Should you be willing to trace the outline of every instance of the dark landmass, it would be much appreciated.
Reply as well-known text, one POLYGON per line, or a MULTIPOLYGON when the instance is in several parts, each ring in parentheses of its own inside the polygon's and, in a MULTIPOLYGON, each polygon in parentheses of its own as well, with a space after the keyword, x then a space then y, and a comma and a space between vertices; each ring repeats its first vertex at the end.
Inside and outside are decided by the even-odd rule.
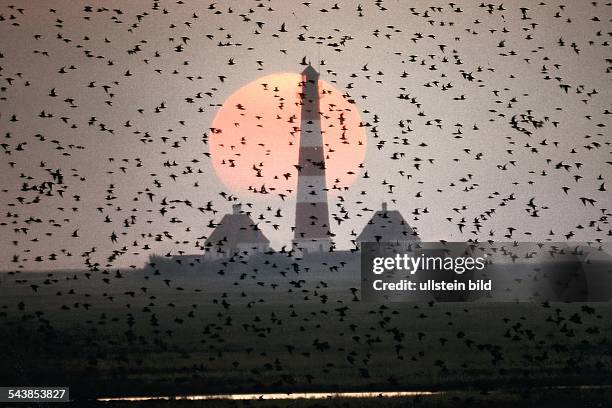
POLYGON ((224 260, 200 263, 156 262, 146 269, 79 272, 1 274, 0 324, 4 329, 0 342, 4 370, 0 370, 0 383, 18 385, 65 385, 71 387, 71 397, 79 400, 113 396, 326 391, 425 390, 528 390, 534 386, 605 385, 612 380, 612 303, 529 303, 431 302, 369 303, 358 300, 359 276, 341 271, 354 269, 356 258, 349 254, 322 259, 296 261, 284 255, 262 256, 261 260, 224 260))

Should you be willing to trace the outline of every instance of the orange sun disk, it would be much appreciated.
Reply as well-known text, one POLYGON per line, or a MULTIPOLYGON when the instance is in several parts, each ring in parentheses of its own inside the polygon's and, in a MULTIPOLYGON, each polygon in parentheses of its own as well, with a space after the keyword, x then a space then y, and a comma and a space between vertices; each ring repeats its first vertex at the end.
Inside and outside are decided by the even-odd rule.
MULTIPOLYGON (((300 129, 300 110, 301 75, 292 73, 283 73, 265 76, 248 84, 234 92, 224 103, 213 120, 209 140, 211 157, 215 171, 224 184, 237 193, 272 193, 288 195, 296 192, 300 129)), ((325 81, 319 80, 321 122, 326 164, 326 181, 329 192, 338 193, 349 187, 359 174, 359 167, 365 157, 367 139, 357 107, 345 99, 340 91, 325 81)))

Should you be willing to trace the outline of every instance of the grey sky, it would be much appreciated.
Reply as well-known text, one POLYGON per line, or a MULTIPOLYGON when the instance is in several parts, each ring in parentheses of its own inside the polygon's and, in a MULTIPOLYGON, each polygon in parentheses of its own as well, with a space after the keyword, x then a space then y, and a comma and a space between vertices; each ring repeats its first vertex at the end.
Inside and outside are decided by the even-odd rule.
POLYGON ((360 178, 341 198, 330 194, 330 213, 347 210, 350 218, 341 225, 331 224, 339 248, 350 248, 350 231, 360 231, 381 201, 390 201, 419 232, 423 240, 507 239, 564 241, 571 230, 573 241, 611 240, 608 221, 612 170, 609 127, 612 96, 610 90, 610 26, 612 7, 604 2, 535 3, 525 1, 480 8, 478 2, 432 3, 391 1, 338 3, 340 10, 333 9, 334 2, 241 1, 229 2, 165 2, 155 9, 151 1, 106 2, 85 12, 86 3, 57 1, 26 3, 0 1, 0 97, 1 171, 0 269, 83 268, 83 254, 95 247, 90 259, 105 266, 114 249, 122 253, 111 266, 142 265, 150 254, 197 253, 194 243, 210 235, 209 220, 219 221, 232 204, 218 194, 224 190, 252 205, 252 212, 275 248, 290 242, 294 200, 229 191, 215 175, 203 141, 219 105, 239 87, 262 76, 278 72, 300 72, 302 57, 326 63, 318 67, 322 78, 350 95, 368 126, 368 148, 364 169, 370 177, 360 178), (21 190, 23 184, 39 185, 54 178, 47 170, 61 169, 65 185, 53 187, 50 195, 21 190), (266 222, 280 207, 285 220, 277 232, 266 222), (212 95, 187 104, 185 98, 211 91, 212 95), (196 210, 212 200, 216 214, 196 210), (529 134, 512 127, 513 116, 529 134), (162 199, 166 198, 168 212, 161 217, 162 199), (480 218, 481 231, 475 234, 474 218, 480 218), (406 154, 402 160, 390 160, 395 152, 406 154), (119 236, 116 245, 108 238, 114 232, 119 236), (165 161, 176 161, 177 167, 164 167, 165 161), (192 207, 171 200, 191 200, 192 207), (197 172, 182 175, 187 165, 197 172), (383 181, 395 185, 392 194, 383 181), (414 103, 397 96, 409 94, 414 103), (509 239, 507 227, 517 228, 509 239), (465 218, 463 234, 457 226, 465 218), (54 117, 40 118, 42 110, 54 117), (236 65, 226 65, 234 57, 236 65))

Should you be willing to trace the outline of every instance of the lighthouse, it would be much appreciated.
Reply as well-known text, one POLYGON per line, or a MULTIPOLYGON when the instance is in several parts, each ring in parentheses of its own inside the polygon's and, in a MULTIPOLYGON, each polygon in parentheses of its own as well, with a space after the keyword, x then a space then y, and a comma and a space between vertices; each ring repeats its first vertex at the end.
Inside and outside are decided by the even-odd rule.
POLYGON ((320 120, 319 91, 318 85, 319 73, 309 64, 302 73, 300 98, 301 108, 300 141, 298 167, 298 181, 293 246, 302 253, 329 252, 332 246, 327 197, 325 166, 325 157, 320 120))

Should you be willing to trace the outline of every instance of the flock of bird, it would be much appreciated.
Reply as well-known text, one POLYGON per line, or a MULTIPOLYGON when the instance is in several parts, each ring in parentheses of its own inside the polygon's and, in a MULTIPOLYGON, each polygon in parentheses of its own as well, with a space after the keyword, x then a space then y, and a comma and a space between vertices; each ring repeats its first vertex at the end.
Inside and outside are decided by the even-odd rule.
MULTIPOLYGON (((288 242, 292 223, 292 191, 227 191, 215 177, 208 146, 213 115, 228 94, 246 78, 316 63, 322 77, 335 85, 362 114, 369 149, 366 161, 357 168, 358 181, 329 195, 335 242, 352 249, 357 232, 378 207, 382 197, 399 207, 424 240, 589 241, 603 246, 611 241, 609 187, 612 165, 608 124, 611 113, 610 3, 594 1, 580 5, 545 1, 526 5, 461 2, 410 5, 380 0, 354 3, 249 1, 202 4, 179 0, 171 4, 155 1, 130 3, 118 8, 72 3, 0 4, 0 132, 2 268, 9 271, 0 283, 25 297, 12 305, 0 300, 2 320, 15 308, 51 325, 47 310, 31 310, 28 296, 56 295, 61 312, 91 317, 98 304, 117 306, 129 327, 144 325, 153 330, 153 341, 140 336, 136 342, 166 344, 185 322, 202 318, 202 341, 209 353, 223 356, 224 333, 237 321, 258 341, 283 334, 283 324, 297 328, 307 343, 285 343, 281 352, 313 359, 332 349, 341 354, 362 379, 372 378, 369 366, 378 343, 399 359, 422 360, 432 356, 410 344, 430 340, 443 350, 451 341, 489 356, 492 367, 503 365, 505 352, 494 340, 478 341, 459 327, 442 336, 424 331, 409 332, 401 318, 429 319, 436 312, 439 324, 450 328, 457 315, 470 313, 470 306, 440 312, 435 304, 409 306, 359 305, 357 283, 339 295, 332 278, 351 265, 345 260, 308 264, 281 250, 259 264, 238 254, 205 272, 233 287, 203 301, 216 312, 202 315, 190 296, 206 296, 205 282, 191 293, 189 282, 176 276, 176 268, 196 268, 205 263, 197 257, 173 257, 204 252, 204 241, 233 202, 241 202, 258 227, 288 242), (285 309, 263 317, 256 311, 270 301, 261 291, 291 298, 285 309), (176 304, 158 302, 164 293, 180 294, 189 307, 162 321, 162 310, 174 310, 176 304), (317 305, 308 316, 300 313, 300 304, 317 305), (360 324, 360 313, 369 314, 373 327, 360 324), (103 287, 102 292, 85 290, 84 281, 103 287), (83 268, 69 275, 51 270, 83 268), (329 320, 342 328, 331 334, 329 320), (34 275, 23 272, 31 269, 48 270, 34 275)), ((528 345, 524 360, 532 365, 546 364, 553 354, 566 357, 563 367, 576 370, 584 361, 557 337, 551 341, 532 327, 546 325, 564 339, 593 335, 592 345, 607 338, 599 324, 605 318, 591 306, 557 307, 544 302, 546 321, 534 322, 527 315, 503 319, 503 340, 528 345)), ((269 351, 261 368, 251 368, 250 375, 256 377, 266 370, 279 372, 279 385, 291 385, 296 376, 284 369, 292 365, 269 351)), ((433 365, 442 373, 470 366, 455 367, 440 358, 433 365)), ((304 375, 309 382, 333 369, 322 363, 320 369, 304 375)), ((256 179, 266 166, 258 162, 248 176, 256 179)), ((93 326, 107 324, 107 315, 88 322, 93 326)), ((384 380, 392 386, 400 381, 392 375, 384 380)))

